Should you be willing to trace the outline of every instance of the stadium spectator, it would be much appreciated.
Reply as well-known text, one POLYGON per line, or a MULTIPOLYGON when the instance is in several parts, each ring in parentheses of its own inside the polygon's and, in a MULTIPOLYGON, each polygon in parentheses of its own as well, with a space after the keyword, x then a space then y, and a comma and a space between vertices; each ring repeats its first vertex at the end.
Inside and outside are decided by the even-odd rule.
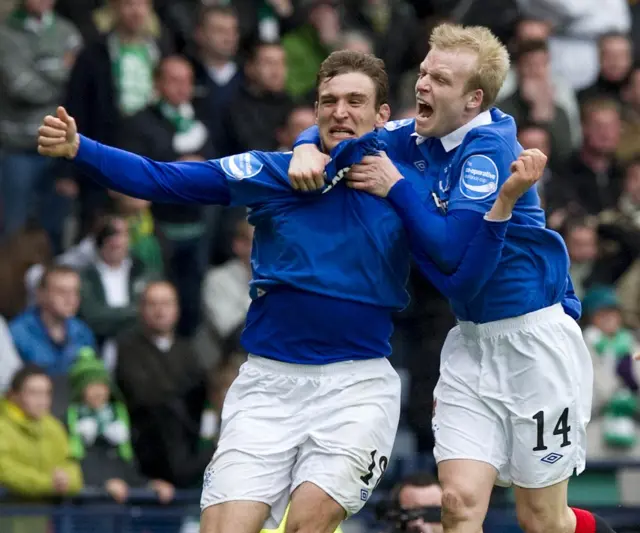
POLYGON ((339 46, 342 35, 342 25, 338 10, 339 2, 332 0, 313 0, 306 3, 306 23, 284 35, 282 41, 286 56, 287 68, 286 85, 287 91, 291 97, 297 100, 312 100, 315 95, 315 89, 316 75, 321 64, 328 54, 339 46))
POLYGON ((11 379, 15 374, 23 365, 23 364, 15 347, 6 321, 0 314, 0 396, 2 396, 9 387, 11 379))
POLYGON ((13 340, 23 362, 36 364, 51 376, 65 375, 75 360, 78 350, 84 347, 95 348, 96 342, 93 334, 88 325, 77 317, 80 300, 80 277, 76 271, 67 266, 54 266, 45 270, 40 280, 37 295, 37 304, 11 321, 9 326, 13 340))
POLYGON ((296 137, 307 128, 315 124, 315 112, 312 106, 299 106, 292 109, 287 118, 285 125, 278 130, 276 134, 279 145, 279 151, 287 151, 292 150, 296 137))
POLYGON ((209 343, 206 348, 199 350, 201 359, 207 368, 213 367, 217 361, 225 356, 225 346, 234 342, 229 343, 229 339, 237 339, 244 324, 249 305, 251 300, 249 296, 249 282, 251 278, 251 252, 254 229, 246 220, 241 220, 236 225, 232 246, 235 257, 220 266, 210 269, 205 278, 202 288, 202 296, 205 318, 204 329, 208 335, 209 343))
POLYGON ((598 99, 586 102, 582 109, 583 144, 581 149, 572 155, 565 166, 559 170, 557 180, 550 184, 548 194, 551 209, 575 204, 589 214, 596 214, 604 209, 615 206, 621 192, 623 175, 615 155, 620 140, 621 130, 620 107, 614 100, 598 99))
POLYGON ((164 272, 164 266, 161 248, 155 233, 155 223, 151 209, 151 203, 142 199, 130 197, 115 191, 110 190, 109 195, 112 199, 115 213, 125 218, 129 229, 130 247, 132 255, 141 261, 147 271, 161 277, 164 272))
POLYGON ((594 393, 592 409, 594 418, 602 418, 600 438, 605 446, 618 449, 632 449, 638 442, 636 417, 638 413, 638 393, 640 389, 640 365, 634 364, 633 356, 638 350, 638 343, 632 331, 624 327, 617 297, 612 287, 596 286, 589 290, 583 300, 583 311, 588 324, 583 334, 592 355, 595 374, 597 378, 594 382, 594 393))
POLYGON ((275 131, 284 124, 292 106, 291 100, 284 90, 287 71, 284 48, 278 43, 259 42, 253 46, 245 66, 245 79, 236 96, 231 102, 226 116, 227 144, 226 153, 239 153, 251 150, 275 151, 278 147, 275 131))
POLYGON ((176 289, 168 282, 156 282, 148 285, 140 300, 140 323, 137 328, 120 336, 117 343, 116 383, 123 394, 131 418, 134 452, 140 463, 142 473, 149 478, 166 480, 180 488, 191 487, 199 482, 213 452, 213 447, 200 447, 200 424, 206 398, 206 386, 203 372, 189 343, 177 337, 175 332, 179 311, 176 289))
POLYGON ((627 80, 633 64, 632 42, 628 34, 613 32, 601 36, 598 43, 599 52, 600 70, 599 76, 593 85, 579 92, 578 97, 581 102, 598 97, 606 97, 620 102, 623 87, 627 80))
POLYGON ((598 49, 598 39, 607 33, 616 32, 624 34, 630 30, 631 20, 628 0, 550 0, 546 1, 534 0, 517 0, 518 7, 523 17, 547 21, 554 30, 549 42, 554 72, 563 77, 570 86, 577 90, 590 86, 597 79, 599 70, 598 49))
POLYGON ((622 118, 623 124, 621 138, 618 146, 617 157, 622 163, 626 163, 633 159, 640 157, 640 65, 633 68, 622 91, 622 97, 624 104, 622 118))
POLYGON ((77 494, 82 487, 82 476, 80 468, 76 461, 69 459, 69 443, 67 434, 62 424, 50 414, 52 387, 50 379, 42 369, 32 365, 27 365, 15 374, 7 397, 0 401, 0 486, 4 487, 17 496, 29 499, 38 499, 77 494))
POLYGON ((616 285, 625 324, 636 329, 640 328, 640 172, 640 160, 632 160, 626 168, 623 192, 616 207, 602 212, 598 217, 598 234, 603 243, 603 251, 607 253, 609 266, 612 273, 609 282, 616 285))
POLYGON ((520 43, 514 56, 518 85, 516 92, 508 98, 498 104, 499 108, 504 112, 513 116, 519 126, 532 122, 545 125, 551 135, 551 152, 554 157, 549 159, 555 164, 563 162, 570 156, 573 149, 572 137, 579 139, 580 132, 572 132, 568 115, 557 101, 552 79, 550 75, 550 62, 547 44, 543 41, 525 41, 520 43))
POLYGON ((415 472, 400 480, 390 491, 389 500, 382 511, 380 518, 392 527, 394 531, 405 531, 413 533, 442 533, 443 527, 439 520, 439 508, 442 504, 442 490, 436 478, 425 472, 415 472))
POLYGON ((598 238, 596 229, 592 221, 584 219, 570 219, 565 222, 562 233, 564 239, 566 244, 571 262, 570 273, 576 294, 579 299, 583 297, 590 282, 590 278, 593 272, 594 265, 598 257, 598 238))
MULTIPOLYGON (((111 0, 110 5, 113 15, 112 31, 87 45, 78 56, 69 81, 66 98, 67 109, 73 114, 82 130, 95 139, 116 146, 121 118, 133 114, 146 106, 153 96, 153 72, 161 57, 170 51, 149 33, 149 21, 152 16, 151 0, 111 0)), ((106 191, 88 179, 83 178, 81 173, 71 165, 61 163, 57 170, 57 175, 66 181, 75 180, 79 188, 80 228, 82 237, 88 232, 97 212, 105 210, 109 200, 106 191)))
POLYGON ((108 218, 96 237, 97 256, 94 263, 82 273, 80 315, 91 328, 96 336, 108 369, 113 369, 115 363, 112 339, 123 330, 135 324, 137 313, 136 302, 145 285, 154 276, 146 271, 142 262, 130 254, 128 225, 124 218, 115 216, 108 218))
MULTIPOLYGON (((195 112, 192 104, 193 88, 193 73, 191 65, 184 59, 177 56, 170 56, 162 61, 156 73, 156 92, 159 98, 156 102, 124 122, 119 146, 130 151, 159 161, 194 160, 212 160, 216 155, 212 140, 206 127, 195 112)), ((165 204, 154 204, 152 208, 153 217, 162 241, 167 262, 167 274, 177 288, 180 299, 181 317, 178 329, 180 335, 188 337, 193 335, 200 322, 200 288, 206 269, 207 229, 204 206, 165 204)))
MULTIPOLYGON (((551 135, 547 125, 543 124, 530 123, 526 123, 519 126, 518 139, 524 149, 538 149, 548 157, 550 161, 553 160, 553 151, 551 147, 551 135)), ((539 194, 544 203, 545 191, 545 187, 553 178, 552 164, 545 168, 543 176, 537 184, 539 194)))
POLYGON ((202 117, 212 137, 213 143, 217 150, 223 150, 227 144, 224 119, 228 106, 237 94, 244 78, 243 69, 237 58, 239 43, 238 14, 230 7, 215 5, 203 8, 198 18, 195 33, 196 53, 192 60, 195 76, 194 106, 198 116, 202 117))
POLYGON ((211 374, 208 386, 208 395, 201 419, 200 434, 201 447, 205 447, 210 444, 215 445, 219 436, 222 409, 225 397, 229 388, 239 373, 240 367, 246 360, 246 355, 242 353, 233 353, 225 360, 220 363, 211 374))
POLYGON ((81 464, 85 487, 104 488, 115 501, 122 503, 127 501, 130 487, 137 488, 148 487, 155 491, 162 503, 167 503, 173 499, 174 487, 169 483, 159 480, 149 480, 139 474, 131 442, 131 430, 128 413, 118 390, 112 383, 108 372, 93 350, 85 349, 81 353, 69 372, 72 402, 67 410, 66 419, 69 432, 71 457, 81 464))
POLYGON ((23 226, 31 215, 37 216, 49 234, 55 249, 60 251, 64 220, 70 208, 68 200, 56 192, 53 181, 49 179, 52 166, 50 161, 38 155, 36 141, 38 124, 42 116, 52 112, 62 99, 66 83, 77 52, 81 44, 81 36, 72 24, 52 11, 55 0, 21 0, 0 27, 0 142, 3 151, 0 157, 1 193, 4 223, 1 235, 5 237, 11 236, 23 226))
POLYGON ((28 301, 27 285, 25 281, 25 277, 32 266, 47 263, 51 260, 51 252, 49 240, 46 233, 39 227, 27 225, 6 242, 0 244, 0 282, 0 314, 9 320, 21 313, 26 308, 28 301))

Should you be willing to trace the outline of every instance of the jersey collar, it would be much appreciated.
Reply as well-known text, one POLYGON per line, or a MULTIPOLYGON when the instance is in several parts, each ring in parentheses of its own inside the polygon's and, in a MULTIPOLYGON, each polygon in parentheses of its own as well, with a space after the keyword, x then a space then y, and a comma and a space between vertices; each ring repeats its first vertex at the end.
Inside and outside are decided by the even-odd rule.
MULTIPOLYGON (((462 142, 468 132, 477 127, 484 126, 492 123, 491 111, 487 110, 482 112, 473 119, 456 130, 441 138, 442 145, 447 153, 458 147, 462 142)), ((420 145, 427 139, 415 132, 411 135, 416 138, 416 144, 420 145)))

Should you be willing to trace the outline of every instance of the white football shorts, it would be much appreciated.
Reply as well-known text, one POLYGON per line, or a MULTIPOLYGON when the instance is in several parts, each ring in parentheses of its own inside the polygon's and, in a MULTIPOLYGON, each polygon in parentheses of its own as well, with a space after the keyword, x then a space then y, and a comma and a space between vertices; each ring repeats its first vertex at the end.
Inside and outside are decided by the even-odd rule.
POLYGON ((523 316, 479 325, 462 322, 450 331, 443 347, 440 378, 434 392, 435 403, 433 423, 436 462, 454 459, 471 459, 485 462, 494 466, 498 472, 497 484, 533 488, 550 486, 584 470, 586 454, 586 427, 590 419, 593 383, 592 361, 578 325, 558 304, 523 316))
POLYGON ((256 356, 250 356, 227 393, 221 417, 221 433, 217 449, 205 474, 200 508, 228 501, 245 500, 262 502, 272 507, 271 517, 264 528, 279 527, 291 494, 302 482, 312 482, 323 490, 344 508, 348 516, 358 512, 368 499, 386 468, 393 445, 399 420, 401 398, 399 377, 386 358, 343 362, 324 365, 298 365, 279 362, 256 356))

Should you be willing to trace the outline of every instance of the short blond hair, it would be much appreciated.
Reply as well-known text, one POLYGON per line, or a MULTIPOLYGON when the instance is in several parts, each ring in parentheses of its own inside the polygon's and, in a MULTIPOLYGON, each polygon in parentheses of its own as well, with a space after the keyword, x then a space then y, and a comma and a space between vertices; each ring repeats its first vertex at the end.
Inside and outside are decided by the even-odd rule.
POLYGON ((429 42, 431 48, 445 51, 457 49, 463 49, 473 52, 477 55, 477 62, 476 69, 467 82, 467 91, 481 89, 483 93, 482 111, 489 109, 494 103, 510 68, 510 58, 506 47, 488 28, 480 26, 467 26, 445 23, 436 27, 431 34, 429 42))

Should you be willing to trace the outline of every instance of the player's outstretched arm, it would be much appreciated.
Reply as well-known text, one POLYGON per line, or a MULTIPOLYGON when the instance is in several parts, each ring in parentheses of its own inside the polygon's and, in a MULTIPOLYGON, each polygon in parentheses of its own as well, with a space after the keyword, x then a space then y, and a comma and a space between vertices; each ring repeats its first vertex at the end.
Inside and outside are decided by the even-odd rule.
POLYGON ((103 186, 131 196, 157 202, 180 203, 206 203, 227 205, 230 201, 230 194, 222 172, 210 162, 161 163, 129 152, 101 144, 79 134, 75 121, 63 107, 58 107, 57 116, 46 116, 39 130, 38 143, 38 150, 41 155, 52 157, 65 157, 70 159, 92 178, 103 186))
POLYGON ((275 170, 279 168, 286 169, 288 157, 281 153, 249 152, 219 159, 201 162, 162 163, 122 150, 101 144, 79 134, 74 120, 63 108, 59 108, 56 117, 47 116, 39 130, 38 150, 41 155, 52 157, 65 157, 72 160, 86 173, 104 187, 132 196, 156 202, 217 204, 224 205, 259 205, 276 198, 288 197, 293 193, 282 172, 275 170))

